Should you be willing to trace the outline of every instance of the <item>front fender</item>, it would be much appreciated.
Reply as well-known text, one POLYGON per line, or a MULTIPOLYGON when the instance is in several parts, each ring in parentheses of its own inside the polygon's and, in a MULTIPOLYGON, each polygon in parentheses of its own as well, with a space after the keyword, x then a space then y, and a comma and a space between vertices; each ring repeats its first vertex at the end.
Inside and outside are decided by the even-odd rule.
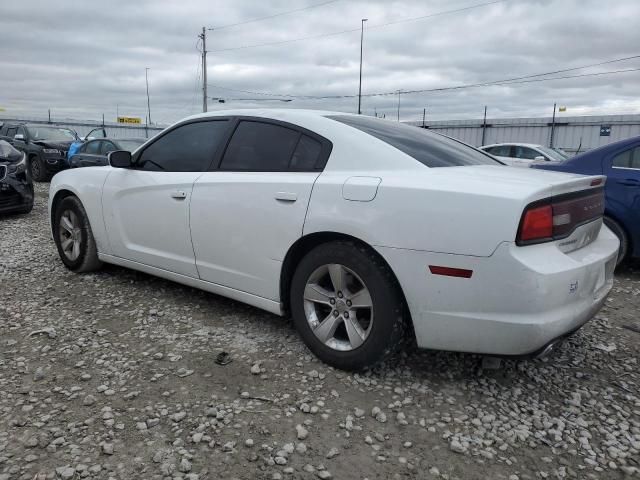
POLYGON ((53 216, 55 204, 66 196, 73 195, 79 198, 87 214, 93 235, 95 239, 98 253, 111 254, 111 248, 109 243, 103 218, 102 205, 102 192, 104 184, 111 171, 111 167, 92 167, 90 168, 81 168, 62 171, 55 175, 51 181, 49 193, 48 206, 51 231, 53 232, 53 216))

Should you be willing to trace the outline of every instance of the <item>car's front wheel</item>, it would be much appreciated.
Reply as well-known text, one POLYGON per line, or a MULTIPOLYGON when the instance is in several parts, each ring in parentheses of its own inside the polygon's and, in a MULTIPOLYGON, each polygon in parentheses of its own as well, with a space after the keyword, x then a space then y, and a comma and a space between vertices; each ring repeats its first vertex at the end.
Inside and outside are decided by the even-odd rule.
POLYGON ((303 340, 313 353, 326 363, 343 370, 358 370, 374 365, 396 351, 402 340, 404 332, 403 303, 399 288, 390 270, 376 254, 355 243, 344 241, 338 241, 321 245, 308 253, 299 264, 293 277, 290 295, 291 310, 295 325, 303 340))
POLYGON ((42 159, 38 156, 32 156, 29 160, 29 167, 31 175, 34 181, 40 182, 44 182, 48 180, 48 174, 46 168, 42 159))
POLYGON ((96 245, 85 209, 79 199, 74 196, 69 196, 60 201, 55 209, 53 221, 53 235, 61 259, 68 268, 76 272, 87 272, 99 269, 103 265, 98 257, 96 245))

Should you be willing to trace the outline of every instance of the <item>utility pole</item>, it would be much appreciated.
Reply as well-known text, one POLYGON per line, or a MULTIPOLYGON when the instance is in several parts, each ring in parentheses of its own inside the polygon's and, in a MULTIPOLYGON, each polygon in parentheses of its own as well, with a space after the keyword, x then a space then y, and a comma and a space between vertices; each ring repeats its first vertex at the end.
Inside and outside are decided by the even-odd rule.
POLYGON ((482 131, 482 135, 481 146, 484 146, 485 142, 486 126, 486 120, 487 106, 485 106, 484 109, 484 113, 482 131))
POLYGON ((202 26, 202 33, 198 36, 202 41, 202 61, 203 83, 203 88, 202 86, 203 94, 203 112, 207 112, 207 68, 206 57, 207 53, 206 46, 206 28, 202 26))
POLYGON ((425 125, 426 117, 426 108, 423 108, 423 114, 422 123, 422 127, 423 129, 426 128, 426 123, 425 125))
POLYGON ((146 88, 147 98, 148 110, 148 114, 147 116, 148 120, 148 124, 151 124, 150 105, 149 93, 148 78, 148 74, 149 66, 145 68, 146 88))
POLYGON ((363 54, 363 37, 364 23, 369 19, 363 18, 361 21, 361 31, 360 54, 360 59, 359 78, 359 82, 358 105, 358 114, 361 114, 361 98, 362 76, 363 54))
POLYGON ((397 120, 399 123, 400 119, 400 100, 401 90, 398 90, 398 95, 397 112, 397 120))
POLYGON ((554 103, 553 110, 552 122, 551 127, 550 139, 549 148, 553 148, 554 139, 555 121, 556 107, 556 103, 554 103))

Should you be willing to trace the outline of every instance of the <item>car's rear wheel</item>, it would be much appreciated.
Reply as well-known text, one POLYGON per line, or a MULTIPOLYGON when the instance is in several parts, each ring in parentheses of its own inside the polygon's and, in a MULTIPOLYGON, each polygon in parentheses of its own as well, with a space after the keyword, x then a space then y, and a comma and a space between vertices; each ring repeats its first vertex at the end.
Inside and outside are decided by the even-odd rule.
POLYGON ((348 370, 358 370, 374 365, 396 351, 402 340, 404 328, 403 311, 403 300, 393 274, 377 255, 366 248, 351 242, 338 241, 321 245, 308 253, 299 264, 293 277, 290 297, 292 314, 296 327, 305 343, 315 355, 325 362, 337 368, 348 370))
POLYGON ((80 200, 74 196, 70 196, 63 199, 57 206, 54 213, 53 230, 54 238, 61 260, 69 269, 79 273, 92 271, 100 268, 102 264, 98 257, 96 245, 88 218, 80 200))
POLYGON ((605 216, 604 221, 605 225, 619 238, 620 244, 618 256, 616 265, 620 265, 626 258, 628 254, 629 246, 629 242, 628 237, 623 227, 615 220, 609 217, 605 216))
POLYGON ((34 181, 43 182, 48 180, 48 174, 45 166, 42 160, 39 156, 32 156, 29 160, 29 167, 31 175, 34 181))

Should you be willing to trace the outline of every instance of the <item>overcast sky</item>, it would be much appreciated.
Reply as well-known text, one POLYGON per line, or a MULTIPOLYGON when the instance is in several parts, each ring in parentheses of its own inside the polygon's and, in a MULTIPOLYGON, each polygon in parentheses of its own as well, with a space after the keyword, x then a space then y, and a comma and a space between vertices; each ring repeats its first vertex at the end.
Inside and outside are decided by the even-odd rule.
MULTIPOLYGON (((228 99, 224 105, 210 99, 209 109, 266 106, 314 108, 356 112, 358 98, 254 102, 236 100, 270 97, 233 90, 293 95, 357 95, 358 87, 361 18, 368 18, 364 32, 363 94, 457 86, 498 80, 587 65, 640 54, 640 0, 512 0, 410 21, 405 20, 482 4, 490 0, 371 1, 329 0, 111 0, 103 3, 65 0, 24 0, 17 2, 3 1, 0 7, 0 109, 0 117, 46 117, 49 107, 54 119, 70 118, 115 121, 116 115, 146 116, 145 67, 149 67, 152 122, 167 124, 202 110, 202 77, 198 38, 203 26, 214 28, 207 36, 209 96, 228 99), (353 29, 357 31, 275 45, 236 49, 259 44, 278 42, 353 29), (264 20, 223 28, 218 27, 311 6, 315 7, 264 20)), ((485 104, 490 117, 527 116, 550 116, 554 101, 567 107, 566 115, 640 113, 640 71, 626 73, 540 82, 401 95, 401 119, 421 119, 423 107, 427 107, 427 119, 480 118, 485 104)), ((396 117, 397 95, 362 98, 362 113, 396 117)), ((640 68, 639 58, 557 75, 569 75, 640 68)))

